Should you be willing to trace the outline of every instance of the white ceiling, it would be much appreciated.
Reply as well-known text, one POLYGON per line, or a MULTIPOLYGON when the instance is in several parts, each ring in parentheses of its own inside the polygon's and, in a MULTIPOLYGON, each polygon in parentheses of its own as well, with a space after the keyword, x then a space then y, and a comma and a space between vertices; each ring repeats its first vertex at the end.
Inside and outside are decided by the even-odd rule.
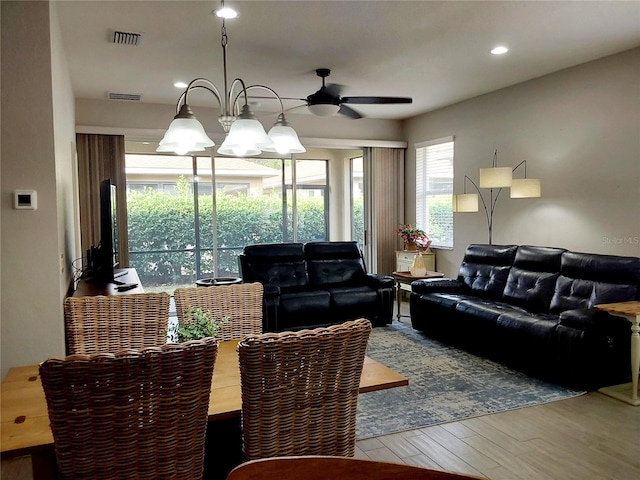
MULTIPOLYGON (((304 98, 322 85, 314 70, 323 66, 333 70, 328 82, 343 85, 342 96, 412 96, 413 105, 353 105, 358 112, 373 118, 403 119, 598 58, 640 46, 640 1, 305 1, 260 1, 226 0, 241 13, 239 18, 227 21, 229 78, 241 77, 247 84, 264 84, 274 89, 281 97, 304 98), (489 50, 500 43, 511 49, 503 56, 490 55, 489 50)), ((75 98, 105 99, 107 92, 142 94, 142 103, 176 104, 180 92, 172 83, 205 76, 223 90, 221 34, 221 21, 210 13, 220 5, 215 1, 55 1, 75 98), (108 41, 110 29, 144 34, 139 46, 116 45, 108 41)), ((190 95, 190 105, 218 106, 212 97, 198 92, 190 95)), ((261 99, 255 110, 279 110, 273 101, 261 99)), ((303 103, 299 101, 286 101, 286 109, 303 103)))

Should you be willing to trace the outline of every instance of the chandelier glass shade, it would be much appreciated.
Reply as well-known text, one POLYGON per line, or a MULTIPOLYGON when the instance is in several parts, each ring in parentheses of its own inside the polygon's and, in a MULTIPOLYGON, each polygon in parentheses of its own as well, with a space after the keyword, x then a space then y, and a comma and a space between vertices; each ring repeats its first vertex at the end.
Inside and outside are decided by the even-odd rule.
MULTIPOLYGON (((276 152, 282 155, 306 152, 305 148, 301 144, 295 131, 286 120, 282 100, 274 90, 262 85, 251 85, 247 87, 241 78, 236 78, 227 89, 227 49, 228 38, 226 32, 225 19, 234 17, 222 16, 222 38, 221 42, 223 53, 224 94, 222 96, 217 87, 207 78, 197 78, 191 81, 178 100, 176 108, 177 113, 156 150, 158 152, 171 152, 182 155, 192 152, 200 152, 215 145, 214 141, 208 136, 202 124, 198 121, 188 104, 189 92, 195 89, 203 89, 213 94, 220 106, 221 114, 218 120, 227 136, 217 152, 222 155, 239 156, 253 156, 261 154, 263 151, 276 152), (249 107, 247 91, 254 88, 260 88, 268 91, 276 97, 280 104, 281 111, 275 124, 268 135, 249 107), (240 98, 245 100, 240 114, 238 103, 240 98)), ((213 12, 217 16, 219 11, 227 10, 222 0, 220 9, 213 12)))
POLYGON ((272 152, 276 152, 281 154, 292 153, 302 153, 307 150, 301 144, 295 131, 285 119, 284 114, 280 114, 276 122, 269 132, 268 136, 273 141, 273 145, 263 147, 263 151, 272 152))

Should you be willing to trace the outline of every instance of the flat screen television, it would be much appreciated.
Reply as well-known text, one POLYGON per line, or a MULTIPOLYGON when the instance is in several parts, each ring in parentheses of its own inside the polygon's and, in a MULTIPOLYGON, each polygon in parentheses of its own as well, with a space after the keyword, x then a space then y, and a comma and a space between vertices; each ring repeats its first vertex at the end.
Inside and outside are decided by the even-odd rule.
POLYGON ((91 249, 91 273, 93 278, 98 281, 105 282, 113 282, 115 277, 114 275, 115 271, 119 265, 119 243, 117 213, 117 189, 110 179, 106 179, 100 183, 100 239, 98 247, 91 249))

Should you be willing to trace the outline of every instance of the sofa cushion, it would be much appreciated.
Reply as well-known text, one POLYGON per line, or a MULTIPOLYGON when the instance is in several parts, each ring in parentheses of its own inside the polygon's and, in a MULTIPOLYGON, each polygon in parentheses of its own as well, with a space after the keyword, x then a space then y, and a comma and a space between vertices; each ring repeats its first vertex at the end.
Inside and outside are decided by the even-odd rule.
POLYGON ((359 317, 372 318, 376 317, 376 311, 378 302, 376 290, 366 287, 352 286, 354 287, 345 286, 347 287, 338 287, 330 288, 331 302, 332 309, 342 317, 348 319, 359 317))
POLYGON ((529 309, 534 312, 548 311, 551 300, 554 294, 558 273, 534 272, 513 267, 510 272, 507 281, 504 293, 504 297, 515 304, 523 307, 529 309))
POLYGON ((492 298, 500 298, 503 293, 511 266, 513 262, 517 248, 517 246, 475 245, 468 246, 458 274, 458 280, 477 293, 492 298))
POLYGON ((511 312, 515 311, 520 312, 525 312, 524 310, 509 304, 502 302, 494 301, 487 299, 475 297, 460 301, 455 308, 457 312, 465 315, 477 318, 480 323, 480 321, 495 324, 500 316, 507 312, 511 312))
POLYGON ((294 293, 283 293, 280 297, 280 314, 278 317, 278 329, 282 330, 306 327, 332 323, 332 319, 330 311, 331 307, 331 300, 330 293, 325 290, 315 290, 313 291, 301 291, 294 293))
POLYGON ((499 329, 514 332, 521 336, 531 336, 548 339, 555 333, 559 320, 557 315, 545 314, 531 314, 526 312, 516 311, 510 311, 503 314, 498 318, 497 323, 499 329))
POLYGON ((317 287, 325 287, 333 285, 362 283, 366 272, 364 262, 357 242, 310 242, 305 244, 304 249, 307 265, 307 269, 310 285, 317 287))
POLYGON ((308 284, 302 243, 289 243, 287 244, 267 244, 246 246, 240 258, 241 271, 244 282, 259 282, 265 284, 272 284, 291 289, 304 287, 308 284))
POLYGON ((590 308, 598 304, 638 300, 640 281, 640 258, 569 252, 565 252, 562 256, 560 275, 558 279, 550 307, 550 311, 558 313, 566 310, 590 308))

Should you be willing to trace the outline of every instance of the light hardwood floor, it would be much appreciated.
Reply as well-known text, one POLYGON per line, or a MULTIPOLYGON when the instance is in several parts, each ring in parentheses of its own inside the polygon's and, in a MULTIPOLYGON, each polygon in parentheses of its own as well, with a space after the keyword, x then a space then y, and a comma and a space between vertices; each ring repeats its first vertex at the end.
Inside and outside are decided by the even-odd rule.
MULTIPOLYGON (((357 441, 356 457, 426 466, 435 469, 461 472, 495 480, 557 479, 568 480, 640 480, 640 407, 634 407, 596 392, 592 392, 579 397, 445 424, 357 441)), ((2 480, 32 480, 30 457, 15 458, 1 461, 2 480)), ((389 405, 389 408, 403 408, 403 405, 389 405)))

